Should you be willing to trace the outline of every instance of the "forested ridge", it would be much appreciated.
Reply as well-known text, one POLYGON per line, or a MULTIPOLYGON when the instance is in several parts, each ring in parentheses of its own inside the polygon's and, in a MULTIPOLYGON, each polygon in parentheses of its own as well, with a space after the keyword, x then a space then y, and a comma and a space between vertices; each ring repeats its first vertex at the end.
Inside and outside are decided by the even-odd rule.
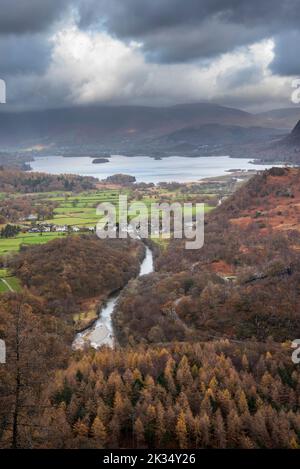
POLYGON ((61 445, 87 447, 150 447, 191 448, 195 447, 218 448, 253 448, 298 447, 300 429, 299 400, 300 375, 291 365, 288 345, 277 348, 271 343, 261 346, 255 343, 244 345, 230 344, 227 340, 203 344, 176 343, 168 348, 143 348, 114 351, 109 350, 87 356, 72 364, 59 378, 50 391, 50 398, 64 424, 61 445))
MULTIPOLYGON (((40 367, 47 354, 41 356, 39 347, 30 357, 34 362, 28 366, 27 373, 20 369, 20 384, 26 383, 26 394, 22 386, 18 400, 17 435, 13 433, 15 398, 14 394, 2 401, 1 410, 2 428, 1 445, 10 447, 13 441, 18 447, 45 448, 193 448, 197 447, 210 448, 298 448, 300 431, 299 399, 300 375, 291 362, 289 344, 278 346, 270 341, 266 344, 253 343, 237 344, 224 340, 204 343, 178 343, 165 347, 143 347, 114 350, 105 348, 98 352, 93 351, 73 357, 66 369, 57 373, 53 380, 45 382, 51 373, 51 361, 45 374, 36 381, 40 367)), ((15 367, 4 389, 14 391, 15 367)), ((37 344, 46 347, 45 336, 40 343, 38 335, 37 344)), ((24 344, 22 352, 28 356, 24 344)), ((58 357, 63 350, 56 349, 58 357)), ((21 352, 21 365, 24 357, 21 352)))
POLYGON ((148 343, 169 342, 174 336, 178 341, 193 338, 227 337, 241 340, 254 337, 263 341, 270 337, 277 341, 289 340, 300 336, 300 289, 300 173, 298 169, 275 168, 255 176, 215 210, 205 217, 205 243, 201 250, 186 250, 184 240, 173 240, 156 260, 156 274, 134 281, 124 290, 115 319, 117 333, 122 343, 148 343))
POLYGON ((67 191, 82 191, 92 189, 96 187, 97 180, 93 177, 81 176, 71 174, 53 175, 45 173, 33 172, 25 172, 17 170, 13 170, 0 168, 0 191, 10 193, 17 192, 24 193, 47 192, 58 190, 67 191))
POLYGON ((130 279, 138 274, 140 262, 143 256, 144 250, 143 246, 140 242, 131 240, 101 240, 94 235, 68 236, 67 238, 52 240, 44 246, 39 245, 24 249, 12 259, 9 266, 22 283, 32 293, 42 297, 49 313, 69 318, 80 310, 81 301, 98 296, 107 297, 110 293, 123 287, 130 279))

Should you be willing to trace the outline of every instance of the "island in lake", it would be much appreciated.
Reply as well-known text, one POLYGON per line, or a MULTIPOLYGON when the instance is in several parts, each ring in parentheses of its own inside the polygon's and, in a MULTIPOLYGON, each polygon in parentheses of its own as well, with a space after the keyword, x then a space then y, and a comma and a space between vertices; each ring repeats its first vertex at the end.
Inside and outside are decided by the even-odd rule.
POLYGON ((96 158, 91 162, 94 164, 98 164, 105 163, 109 162, 109 159, 105 158, 96 158))

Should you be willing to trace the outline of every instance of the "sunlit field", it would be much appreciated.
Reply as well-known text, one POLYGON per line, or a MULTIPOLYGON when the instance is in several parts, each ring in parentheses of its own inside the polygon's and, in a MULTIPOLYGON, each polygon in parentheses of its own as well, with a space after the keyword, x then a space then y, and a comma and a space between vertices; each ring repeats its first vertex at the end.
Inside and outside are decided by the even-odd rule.
MULTIPOLYGON (((115 205, 117 217, 119 214, 119 195, 126 195, 128 199, 128 205, 134 202, 141 202, 147 207, 143 210, 141 210, 140 215, 146 217, 150 216, 150 206, 154 203, 161 203, 167 200, 160 200, 160 193, 168 197, 168 202, 183 202, 184 196, 178 191, 173 191, 159 190, 157 195, 153 196, 146 196, 136 199, 133 190, 128 189, 116 190, 111 190, 107 189, 80 193, 79 194, 69 193, 40 193, 34 194, 35 204, 47 206, 51 202, 55 202, 59 205, 54 209, 53 217, 41 221, 47 223, 59 226, 67 226, 70 232, 51 232, 35 233, 21 232, 17 236, 10 238, 0 238, 0 255, 18 251, 21 246, 27 246, 46 243, 54 239, 78 233, 72 232, 72 227, 77 227, 81 230, 85 230, 94 229, 101 216, 97 214, 97 206, 102 203, 109 203, 115 205)), ((197 210, 195 206, 191 209, 185 206, 184 211, 184 215, 195 215, 197 210)), ((25 228, 34 226, 36 224, 26 221, 19 224, 25 228)), ((159 244, 166 244, 167 240, 162 240, 154 237, 154 241, 159 244)), ((206 203, 205 208, 206 213, 212 210, 214 207, 206 203)), ((14 197, 22 196, 14 194, 14 197)), ((213 193, 209 196, 213 197, 213 193)))

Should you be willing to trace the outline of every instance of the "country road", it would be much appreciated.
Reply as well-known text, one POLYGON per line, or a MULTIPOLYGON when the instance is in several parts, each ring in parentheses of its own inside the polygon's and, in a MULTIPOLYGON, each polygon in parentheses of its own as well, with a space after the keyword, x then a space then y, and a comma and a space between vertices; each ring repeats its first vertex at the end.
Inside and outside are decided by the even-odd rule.
POLYGON ((11 286, 4 278, 0 278, 1 281, 6 285, 10 292, 14 292, 15 291, 11 286))

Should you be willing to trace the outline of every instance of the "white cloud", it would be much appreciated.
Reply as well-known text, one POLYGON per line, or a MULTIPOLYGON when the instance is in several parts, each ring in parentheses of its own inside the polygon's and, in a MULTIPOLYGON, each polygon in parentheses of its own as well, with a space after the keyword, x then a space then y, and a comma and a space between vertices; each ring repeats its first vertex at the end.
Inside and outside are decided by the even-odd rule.
POLYGON ((63 86, 69 90, 66 99, 72 103, 87 103, 112 101, 116 99, 121 101, 129 99, 143 83, 145 76, 144 70, 145 64, 137 43, 124 44, 120 41, 100 32, 84 32, 72 26, 57 33, 52 39, 54 45, 51 63, 49 67, 47 77, 52 86, 63 86))
POLYGON ((48 106, 100 103, 161 105, 208 100, 232 105, 256 108, 265 107, 288 106, 291 90, 288 78, 273 76, 268 67, 274 58, 274 44, 271 39, 260 42, 223 55, 209 62, 182 64, 147 63, 143 54, 141 44, 134 42, 126 43, 103 32, 79 29, 73 22, 66 27, 60 30, 51 39, 53 48, 49 66, 43 75, 31 75, 20 88, 24 93, 28 85, 28 94, 31 98, 31 103, 35 101, 45 107, 48 100, 48 106), (40 90, 34 99, 34 90, 40 90))

